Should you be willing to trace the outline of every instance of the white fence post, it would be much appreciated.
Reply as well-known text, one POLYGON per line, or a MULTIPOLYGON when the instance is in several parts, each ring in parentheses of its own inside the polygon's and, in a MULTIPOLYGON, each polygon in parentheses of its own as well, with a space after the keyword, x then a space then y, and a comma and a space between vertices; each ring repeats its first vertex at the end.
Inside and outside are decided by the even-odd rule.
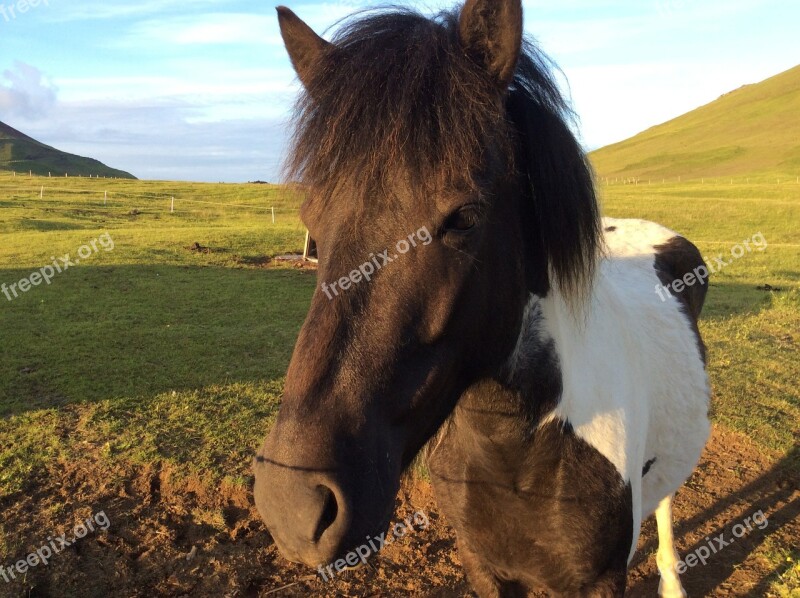
POLYGON ((272 216, 272 224, 275 224, 275 211, 274 207, 271 208, 272 216))

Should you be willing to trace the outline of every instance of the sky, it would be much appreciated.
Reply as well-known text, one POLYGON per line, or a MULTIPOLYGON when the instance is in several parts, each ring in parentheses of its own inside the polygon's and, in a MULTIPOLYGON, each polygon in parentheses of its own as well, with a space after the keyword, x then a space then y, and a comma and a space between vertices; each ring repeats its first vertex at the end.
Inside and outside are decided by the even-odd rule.
MULTIPOLYGON (((283 48, 273 3, 262 0, 0 0, 0 120, 43 142, 68 152, 89 156, 141 178, 222 182, 277 181, 289 136, 288 122, 299 85, 283 48)), ((559 64, 564 75, 560 80, 580 119, 579 139, 590 150, 621 140, 713 100, 726 92, 784 71, 800 63, 800 2, 783 0, 524 0, 526 32, 559 64)), ((361 8, 385 4, 361 0, 282 0, 327 39, 338 20, 361 8)), ((445 0, 393 0, 431 13, 455 4, 445 0)))

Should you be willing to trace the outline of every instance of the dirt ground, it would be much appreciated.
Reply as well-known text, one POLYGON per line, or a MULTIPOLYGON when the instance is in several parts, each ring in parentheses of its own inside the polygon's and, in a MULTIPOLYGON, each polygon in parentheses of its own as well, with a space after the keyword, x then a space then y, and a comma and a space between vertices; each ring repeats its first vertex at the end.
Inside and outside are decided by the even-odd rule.
MULTIPOLYGON (((361 570, 343 572, 336 580, 324 583, 315 572, 283 561, 257 516, 248 490, 221 487, 209 494, 201 480, 175 483, 167 470, 107 470, 89 455, 82 462, 55 465, 50 477, 26 496, 15 496, 1 504, 7 546, 18 547, 2 566, 8 566, 72 524, 102 510, 111 522, 108 530, 91 533, 20 578, 7 583, 0 576, 0 596, 161 597, 202 596, 237 597, 362 597, 419 596, 449 598, 472 596, 455 549, 454 533, 437 510, 429 484, 421 481, 406 483, 399 499, 396 521, 422 509, 431 523, 392 544, 361 570)), ((755 528, 682 575, 689 596, 765 596, 775 574, 774 566, 754 553, 769 539, 784 547, 796 546, 800 537, 800 485, 796 476, 786 473, 779 459, 759 452, 745 436, 716 429, 701 463, 677 497, 675 512, 678 549, 683 558, 721 533, 732 540, 735 526, 760 509, 769 520, 764 529, 755 528)), ((644 524, 638 552, 629 571, 629 597, 657 596, 658 577, 654 556, 657 539, 653 520, 644 524)))

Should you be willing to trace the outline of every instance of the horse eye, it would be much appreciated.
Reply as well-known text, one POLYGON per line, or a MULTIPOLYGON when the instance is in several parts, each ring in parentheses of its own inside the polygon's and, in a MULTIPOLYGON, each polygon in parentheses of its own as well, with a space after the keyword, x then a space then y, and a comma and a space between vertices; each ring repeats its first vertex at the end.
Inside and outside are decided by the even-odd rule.
POLYGON ((444 225, 445 232, 458 232, 462 233, 470 231, 478 225, 479 221, 479 214, 477 208, 473 206, 466 206, 458 210, 449 216, 444 225))

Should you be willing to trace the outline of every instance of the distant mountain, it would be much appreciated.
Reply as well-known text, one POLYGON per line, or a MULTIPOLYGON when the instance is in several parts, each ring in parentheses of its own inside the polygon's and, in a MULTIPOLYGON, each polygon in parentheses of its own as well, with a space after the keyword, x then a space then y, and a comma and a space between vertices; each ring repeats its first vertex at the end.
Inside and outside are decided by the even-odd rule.
POLYGON ((670 121, 647 130, 625 141, 605 147, 589 154, 599 177, 615 176, 626 177, 707 177, 749 174, 800 174, 800 65, 758 84, 748 85, 727 94, 711 103, 670 121))
POLYGON ((49 172, 54 176, 90 176, 132 179, 137 178, 129 173, 109 167, 96 160, 66 153, 41 143, 0 121, 0 170, 13 171, 24 173, 31 171, 36 175, 47 176, 49 172))

